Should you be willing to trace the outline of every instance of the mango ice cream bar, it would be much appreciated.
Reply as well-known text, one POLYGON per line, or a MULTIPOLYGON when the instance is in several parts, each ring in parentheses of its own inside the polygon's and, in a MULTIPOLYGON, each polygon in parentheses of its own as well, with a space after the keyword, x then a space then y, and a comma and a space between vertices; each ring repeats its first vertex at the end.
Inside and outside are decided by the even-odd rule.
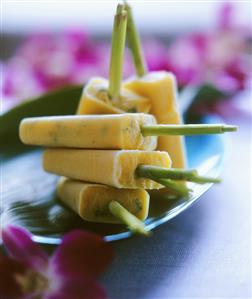
POLYGON ((121 89, 121 95, 119 100, 113 101, 109 98, 108 93, 108 89, 109 85, 108 80, 100 77, 94 77, 88 82, 84 88, 79 104, 77 111, 77 114, 115 114, 129 112, 141 112, 148 113, 150 109, 150 99, 140 96, 131 91, 127 89, 121 89))
POLYGON ((118 188, 131 188, 158 189, 163 187, 162 185, 150 179, 137 176, 135 172, 138 166, 143 164, 147 165, 160 166, 168 168, 171 167, 171 161, 167 152, 153 151, 125 150, 118 151, 114 150, 94 150, 53 148, 45 150, 43 158, 43 166, 45 171, 56 174, 83 181, 98 183, 112 186, 118 188))
MULTIPOLYGON (((172 73, 163 72, 151 72, 140 78, 134 78, 127 81, 121 91, 121 100, 114 103, 108 96, 108 81, 102 78, 92 78, 85 87, 78 107, 77 114, 115 114, 129 112, 143 112, 153 114, 156 118, 158 123, 163 124, 181 124, 181 118, 177 107, 176 100, 177 95, 175 78, 172 73)), ((184 142, 184 138, 181 136, 160 136, 158 139, 158 150, 164 150, 170 153, 173 162, 173 166, 179 168, 184 168, 186 165, 184 142)))
POLYGON ((157 137, 146 136, 145 138, 141 132, 141 127, 148 125, 156 125, 155 118, 151 115, 140 113, 128 113, 130 114, 106 115, 90 115, 68 116, 40 117, 23 119, 20 126, 20 138, 24 144, 41 145, 51 147, 64 147, 81 148, 104 149, 127 149, 152 150, 156 149, 157 143, 157 137))
MULTIPOLYGON (((177 90, 176 81, 174 75, 171 73, 163 71, 151 72, 141 77, 131 78, 125 83, 123 87, 151 100, 151 104, 150 113, 154 115, 159 124, 181 124, 181 118, 179 110, 177 106, 177 90)), ((157 149, 163 151, 167 151, 171 157, 174 168, 186 168, 186 162, 184 142, 184 138, 181 136, 160 136, 158 139, 158 145, 157 149)))
POLYGON ((104 185, 87 183, 85 182, 77 181, 66 178, 61 178, 58 183, 57 192, 58 198, 74 211, 82 218, 87 221, 93 222, 110 223, 121 223, 121 221, 112 214, 109 209, 109 204, 114 201, 118 202, 132 214, 141 220, 145 220, 148 216, 149 204, 149 193, 143 189, 119 189, 104 185))

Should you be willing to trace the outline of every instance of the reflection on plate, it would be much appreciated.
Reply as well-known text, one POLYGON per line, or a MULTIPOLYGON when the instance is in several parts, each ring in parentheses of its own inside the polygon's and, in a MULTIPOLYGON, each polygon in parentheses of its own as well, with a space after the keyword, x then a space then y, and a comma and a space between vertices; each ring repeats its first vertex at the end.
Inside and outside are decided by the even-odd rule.
MULTIPOLYGON (((11 153, 10 147, 3 155, 2 174, 2 189, 1 221, 5 223, 12 223, 20 224, 26 227, 33 233, 33 237, 36 242, 46 244, 60 244, 62 234, 74 228, 83 228, 104 235, 106 240, 113 241, 129 237, 132 233, 123 226, 117 225, 95 224, 86 222, 79 218, 77 215, 60 204, 55 197, 55 187, 58 176, 47 174, 42 170, 41 161, 41 149, 29 150, 25 147, 19 149, 18 145, 14 145, 15 153, 11 153)), ((220 174, 224 152, 223 137, 215 135, 209 135, 205 136, 194 136, 186 138, 186 144, 188 155, 188 167, 197 169, 201 175, 215 176, 220 174)), ((190 182, 189 187, 193 190, 189 198, 172 199, 154 198, 151 201, 149 218, 146 221, 147 230, 151 230, 173 218, 189 207, 201 197, 213 184, 198 185, 190 182)), ((221 122, 214 117, 209 117, 203 122, 221 122)))

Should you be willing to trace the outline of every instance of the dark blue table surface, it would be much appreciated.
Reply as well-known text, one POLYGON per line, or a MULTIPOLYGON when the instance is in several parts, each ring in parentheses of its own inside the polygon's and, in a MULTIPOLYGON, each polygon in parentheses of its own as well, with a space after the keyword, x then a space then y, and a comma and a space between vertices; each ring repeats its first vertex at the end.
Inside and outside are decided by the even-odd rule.
POLYGON ((114 243, 116 257, 113 264, 103 276, 101 280, 107 290, 110 299, 155 299, 178 298, 251 298, 252 294, 251 289, 251 181, 251 129, 248 122, 235 122, 241 126, 237 134, 230 136, 226 153, 226 159, 222 175, 223 183, 210 189, 198 203, 169 222, 156 229, 152 237, 148 238, 136 237, 114 243))

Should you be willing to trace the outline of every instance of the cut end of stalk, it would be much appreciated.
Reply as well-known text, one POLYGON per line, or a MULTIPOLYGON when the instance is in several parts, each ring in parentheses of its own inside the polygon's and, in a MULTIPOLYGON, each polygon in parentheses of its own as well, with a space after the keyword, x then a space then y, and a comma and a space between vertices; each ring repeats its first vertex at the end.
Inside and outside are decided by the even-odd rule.
POLYGON ((221 183, 221 179, 219 178, 215 178, 200 176, 196 175, 198 176, 192 177, 190 181, 195 183, 202 184, 210 183, 217 184, 221 183))
POLYGON ((127 14, 127 10, 126 10, 124 5, 123 4, 119 4, 118 3, 117 8, 115 16, 115 21, 121 21, 123 20, 124 22, 126 17, 127 19, 128 12, 127 14))
POLYGON ((116 13, 115 18, 115 26, 119 27, 120 26, 124 26, 123 23, 127 22, 127 20, 128 16, 127 11, 122 9, 122 10, 119 11, 119 13, 116 13))
POLYGON ((118 202, 117 201, 113 201, 109 203, 109 209, 112 214, 117 218, 121 220, 122 224, 123 223, 134 233, 146 236, 150 236, 152 234, 146 228, 144 223, 126 209, 118 202))
POLYGON ((115 18, 116 22, 121 22, 125 21, 126 18, 127 20, 127 11, 125 10, 123 10, 121 11, 115 15, 115 18))
POLYGON ((128 13, 131 9, 131 7, 129 3, 125 0, 123 0, 123 4, 119 4, 123 6, 123 9, 127 11, 128 13))
POLYGON ((118 4, 117 7, 116 14, 120 14, 125 8, 125 5, 123 4, 118 4))
POLYGON ((223 125, 222 131, 225 132, 236 132, 238 130, 238 126, 229 125, 225 125, 224 127, 223 125))

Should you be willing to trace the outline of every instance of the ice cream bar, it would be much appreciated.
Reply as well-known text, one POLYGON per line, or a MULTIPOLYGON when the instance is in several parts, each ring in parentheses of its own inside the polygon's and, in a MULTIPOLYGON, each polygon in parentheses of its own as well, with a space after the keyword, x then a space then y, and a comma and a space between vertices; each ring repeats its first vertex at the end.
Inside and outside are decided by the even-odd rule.
MULTIPOLYGON (((177 103, 177 90, 176 81, 174 75, 171 73, 163 71, 156 72, 150 72, 143 76, 138 78, 132 78, 126 81, 123 88, 129 89, 139 95, 151 99, 151 104, 150 113, 154 115, 159 124, 181 124, 181 119, 177 103)), ((182 136, 160 136, 158 139, 158 145, 157 149, 163 151, 167 151, 171 157, 174 168, 184 168, 186 165, 184 139, 182 136)))
POLYGON ((131 213, 141 220, 145 220, 148 216, 149 204, 149 193, 143 189, 119 189, 104 185, 88 183, 69 179, 67 178, 61 178, 58 183, 57 192, 58 197, 62 201, 74 211, 82 218, 87 221, 93 222, 110 223, 121 223, 121 221, 111 214, 108 207, 110 202, 115 201, 119 202, 123 206, 131 213))
POLYGON ((121 93, 120 100, 116 101, 116 102, 110 99, 108 93, 108 80, 98 77, 94 77, 88 82, 84 88, 79 104, 77 111, 77 114, 112 114, 130 112, 141 112, 148 113, 150 109, 150 99, 140 96, 129 90, 121 88, 121 93))
POLYGON ((141 132, 141 127, 148 125, 152 125, 156 124, 155 118, 151 115, 142 113, 130 113, 128 114, 100 115, 57 116, 49 117, 43 117, 27 118, 22 121, 20 125, 20 138, 24 144, 41 145, 51 147, 64 147, 79 148, 102 149, 128 149, 151 150, 156 149, 157 143, 157 137, 144 136, 141 132))
POLYGON ((171 165, 171 161, 167 152, 153 151, 125 150, 95 150, 73 149, 52 148, 45 150, 43 158, 43 166, 45 171, 56 174, 83 181, 104 184, 119 188, 131 188, 158 189, 163 187, 162 185, 147 178, 138 177, 135 172, 137 167, 142 164, 160 166, 169 168, 171 165))
POLYGON ((102 115, 62 116, 27 118, 22 121, 20 127, 20 137, 23 142, 27 144, 41 145, 53 147, 87 148, 100 149, 128 149, 153 150, 156 148, 157 140, 154 136, 175 135, 213 134, 229 132, 236 130, 235 126, 224 125, 220 124, 202 125, 157 125, 154 116, 142 113, 128 113, 126 114, 102 115))

